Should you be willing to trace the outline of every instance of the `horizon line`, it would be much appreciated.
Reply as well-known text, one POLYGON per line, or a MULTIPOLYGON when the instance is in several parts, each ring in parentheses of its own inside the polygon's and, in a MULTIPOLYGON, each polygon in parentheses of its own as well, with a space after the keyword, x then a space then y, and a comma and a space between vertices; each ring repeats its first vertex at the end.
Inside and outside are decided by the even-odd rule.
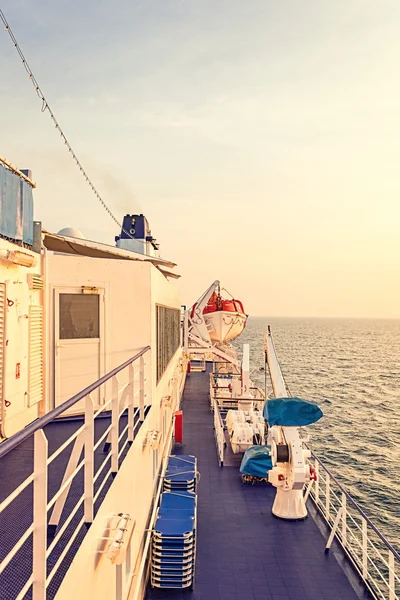
POLYGON ((282 319, 331 319, 354 320, 400 320, 400 316, 398 317, 379 317, 375 316, 367 317, 343 316, 300 316, 302 315, 296 316, 274 315, 255 315, 249 314, 247 318, 282 319))

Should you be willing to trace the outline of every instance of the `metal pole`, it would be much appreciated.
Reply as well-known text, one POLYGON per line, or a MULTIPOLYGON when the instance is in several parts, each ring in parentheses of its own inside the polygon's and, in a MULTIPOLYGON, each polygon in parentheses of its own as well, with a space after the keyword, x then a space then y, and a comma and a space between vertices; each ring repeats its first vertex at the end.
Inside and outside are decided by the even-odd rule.
POLYGON ((33 572, 33 600, 46 600, 46 569, 47 563, 46 559, 47 537, 47 505, 48 499, 47 495, 48 475, 47 461, 48 459, 48 441, 42 429, 35 432, 34 437, 34 472, 33 495, 33 564, 32 568, 33 572))
POLYGON ((135 387, 135 368, 133 364, 131 364, 128 369, 129 385, 128 410, 128 439, 131 443, 134 439, 134 409, 135 387))
POLYGON ((395 567, 394 556, 393 552, 389 549, 389 600, 395 600, 396 596, 395 591, 395 573, 394 569, 395 567))
MULTIPOLYGON (((74 443, 60 487, 63 487, 64 483, 71 477, 77 466, 81 455, 84 444, 84 432, 81 432, 77 437, 74 443)), ((62 512, 64 508, 67 497, 73 481, 72 479, 57 500, 54 506, 48 525, 52 533, 54 534, 57 526, 59 523, 62 512)))
POLYGON ((84 437, 84 513, 85 523, 89 524, 93 522, 94 512, 94 427, 94 403, 90 394, 88 394, 85 399, 85 428, 83 433, 84 437))
POLYGON ((367 522, 365 518, 362 518, 362 575, 365 581, 368 577, 368 541, 367 522))
POLYGON ((344 508, 340 507, 337 514, 332 528, 326 545, 325 550, 329 550, 330 548, 335 535, 340 522, 341 516, 342 518, 343 509, 344 508))
POLYGON ((319 465, 318 461, 315 460, 314 462, 315 474, 316 478, 315 483, 315 500, 318 505, 320 497, 319 493, 320 489, 319 482, 319 465))
POLYGON ((139 417, 141 422, 145 421, 144 420, 144 400, 145 392, 144 385, 145 387, 144 359, 142 355, 140 358, 140 380, 139 401, 140 411, 139 417))
POLYGON ((342 544, 345 548, 347 544, 347 526, 346 522, 347 510, 347 501, 345 493, 342 492, 342 544))
MULTIPOLYGON (((330 477, 329 473, 326 472, 326 478, 325 482, 326 486, 325 492, 326 498, 325 511, 326 509, 326 519, 329 523, 330 515, 330 477)), ((316 463, 317 465, 317 460, 316 463)))
POLYGON ((118 417, 119 409, 119 385, 117 377, 113 375, 112 382, 112 393, 111 426, 111 472, 114 474, 118 472, 118 429, 119 421, 118 417))

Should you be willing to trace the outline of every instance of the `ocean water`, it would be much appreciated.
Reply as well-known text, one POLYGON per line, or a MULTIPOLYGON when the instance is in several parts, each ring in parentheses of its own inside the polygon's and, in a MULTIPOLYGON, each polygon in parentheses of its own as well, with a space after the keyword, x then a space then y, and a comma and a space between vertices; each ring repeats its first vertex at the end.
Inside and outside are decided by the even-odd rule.
MULTIPOLYGON (((396 548, 400 549, 400 320, 377 320, 274 318, 249 317, 245 331, 235 344, 239 349, 245 343, 249 343, 253 371, 252 380, 264 389, 265 375, 259 369, 264 363, 263 337, 269 323, 285 379, 292 395, 317 402, 324 414, 323 419, 307 428, 310 435, 312 448, 336 476, 374 523, 396 548)), ((267 393, 272 389, 267 376, 267 393)))

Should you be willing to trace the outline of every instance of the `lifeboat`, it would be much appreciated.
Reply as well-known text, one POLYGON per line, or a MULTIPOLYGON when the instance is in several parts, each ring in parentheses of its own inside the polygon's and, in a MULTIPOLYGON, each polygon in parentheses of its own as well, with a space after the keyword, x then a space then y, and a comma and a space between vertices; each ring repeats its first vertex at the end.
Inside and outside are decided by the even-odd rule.
MULTIPOLYGON (((232 341, 240 335, 244 329, 246 324, 247 318, 241 301, 234 299, 223 299, 220 294, 214 292, 203 310, 203 317, 209 333, 212 343, 223 343, 232 341)), ((191 310, 191 317, 195 317, 196 308, 197 304, 194 304, 191 310)))

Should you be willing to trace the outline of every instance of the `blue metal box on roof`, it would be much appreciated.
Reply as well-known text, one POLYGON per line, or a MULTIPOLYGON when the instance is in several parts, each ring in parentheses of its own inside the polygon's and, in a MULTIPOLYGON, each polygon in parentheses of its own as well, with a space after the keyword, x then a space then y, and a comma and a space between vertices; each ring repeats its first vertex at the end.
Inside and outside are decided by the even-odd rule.
MULTIPOLYGON (((5 166, 0 163, 0 235, 16 242, 22 242, 28 245, 33 245, 33 195, 31 185, 17 174, 13 172, 5 166)), ((23 171, 23 173, 28 175, 29 171, 23 171)))

